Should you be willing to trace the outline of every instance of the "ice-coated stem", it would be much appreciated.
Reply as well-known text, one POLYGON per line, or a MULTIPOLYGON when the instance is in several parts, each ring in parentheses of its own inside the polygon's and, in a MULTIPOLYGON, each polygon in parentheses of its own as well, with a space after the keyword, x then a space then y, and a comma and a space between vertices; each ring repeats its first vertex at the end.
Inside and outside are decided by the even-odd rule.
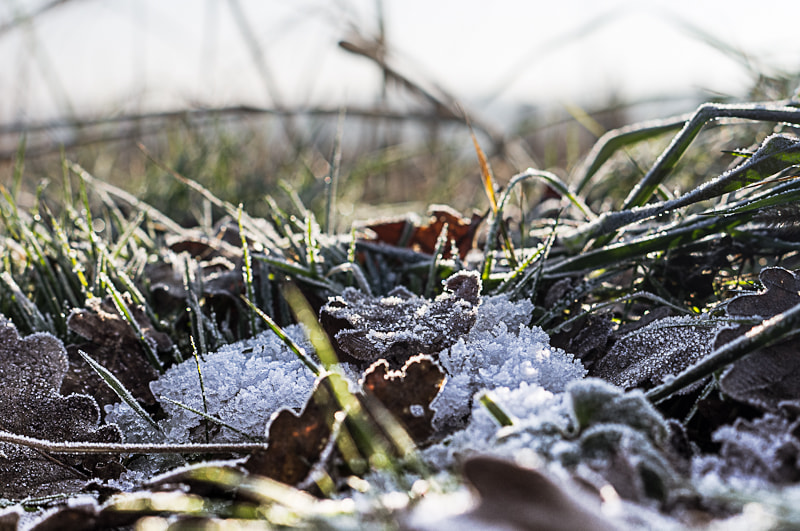
MULTIPOLYGON (((722 118, 735 118, 759 121, 769 121, 800 124, 800 109, 783 104, 765 103, 738 104, 732 105, 706 103, 699 107, 642 179, 631 191, 625 200, 620 211, 605 214, 580 228, 576 233, 570 236, 570 240, 584 242, 592 238, 609 234, 626 225, 706 198, 715 192, 714 186, 725 184, 723 179, 710 186, 702 186, 676 200, 646 207, 643 206, 666 177, 672 171, 683 154, 702 129, 706 123, 722 118)), ((739 172, 735 171, 725 175, 729 178, 735 177, 739 172)))
POLYGON ((264 450, 267 446, 262 443, 216 444, 149 444, 82 442, 57 442, 24 436, 0 430, 0 442, 21 445, 45 452, 58 453, 92 454, 96 453, 109 454, 143 454, 166 453, 197 453, 204 454, 247 453, 257 450, 264 450))
POLYGON ((621 208, 625 209, 643 205, 670 171, 674 168, 680 158, 705 124, 712 120, 723 118, 736 118, 760 121, 770 121, 792 123, 800 123, 800 109, 774 103, 724 104, 705 103, 701 105, 679 133, 675 137, 650 170, 640 182, 635 186, 626 199, 621 208))

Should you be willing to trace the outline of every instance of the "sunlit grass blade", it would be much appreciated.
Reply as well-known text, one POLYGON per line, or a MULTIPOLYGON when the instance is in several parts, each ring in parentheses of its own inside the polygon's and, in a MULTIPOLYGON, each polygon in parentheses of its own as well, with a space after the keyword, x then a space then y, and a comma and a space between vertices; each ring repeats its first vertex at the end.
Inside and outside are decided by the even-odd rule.
MULTIPOLYGON (((493 216, 488 230, 484 261, 482 267, 482 279, 484 282, 488 281, 494 262, 495 243, 498 231, 504 230, 504 226, 502 218, 502 213, 509 198, 512 191, 523 182, 527 180, 547 177, 548 181, 559 181, 558 178, 550 173, 532 169, 529 169, 524 172, 515 175, 510 181, 499 201, 497 214, 493 216)), ((516 268, 518 265, 513 257, 509 257, 507 253, 511 267, 516 268)))
POLYGON ((247 304, 254 313, 259 316, 278 337, 312 372, 316 376, 320 376, 323 372, 323 368, 318 365, 312 358, 305 349, 300 346, 286 334, 278 324, 268 315, 260 309, 251 301, 245 297, 242 297, 243 301, 247 304))
POLYGON ((164 435, 161 429, 148 413, 147 413, 133 396, 131 392, 108 370, 92 358, 82 350, 78 350, 79 354, 118 397, 135 411, 138 416, 163 436, 164 435))
MULTIPOLYGON (((384 405, 377 401, 354 395, 350 390, 347 380, 339 374, 338 359, 325 331, 319 323, 313 310, 297 287, 290 284, 284 290, 287 299, 298 322, 305 326, 310 340, 325 368, 332 373, 328 380, 333 397, 338 402, 347 415, 342 425, 343 435, 349 434, 360 450, 366 452, 370 465, 396 474, 396 464, 393 455, 398 454, 419 472, 423 472, 425 468, 416 453, 416 447, 410 436, 384 405)), ((402 478, 397 474, 397 480, 402 478)))
POLYGON ((487 159, 480 145, 474 132, 470 127, 470 134, 479 163, 482 179, 483 187, 490 204, 493 213, 496 215, 498 211, 498 204, 495 189, 495 183, 493 175, 487 159))
MULTIPOLYGON (((246 234, 242 222, 242 213, 243 209, 242 204, 239 204, 237 216, 242 253, 242 273, 246 296, 248 300, 255 301, 255 294, 253 286, 253 272, 250 252, 246 234)), ((256 314, 250 309, 249 314, 250 334, 255 335, 258 330, 256 324, 256 314)))
POLYGON ((483 406, 501 427, 506 427, 513 426, 515 422, 511 415, 504 410, 501 406, 494 401, 491 395, 487 390, 479 394, 478 399, 479 403, 483 406))
POLYGON ((100 272, 99 277, 105 289, 110 296, 115 307, 124 321, 133 329, 139 342, 142 346, 151 365, 160 372, 163 371, 162 364, 155 350, 153 342, 147 338, 131 312, 122 295, 117 289, 106 273, 100 272))

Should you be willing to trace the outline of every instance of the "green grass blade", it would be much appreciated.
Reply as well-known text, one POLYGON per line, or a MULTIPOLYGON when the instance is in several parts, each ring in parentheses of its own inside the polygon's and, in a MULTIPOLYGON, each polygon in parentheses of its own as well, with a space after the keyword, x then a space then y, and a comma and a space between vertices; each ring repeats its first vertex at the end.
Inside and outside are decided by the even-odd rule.
POLYGON ((213 416, 198 410, 180 402, 162 395, 159 397, 159 401, 167 401, 183 409, 199 416, 208 421, 226 428, 242 436, 252 442, 264 442, 262 439, 253 437, 229 424, 213 416))
MULTIPOLYGON (((255 294, 253 284, 253 274, 251 257, 245 231, 242 222, 242 212, 243 208, 241 202, 238 208, 237 219, 242 251, 242 273, 246 296, 248 300, 255 301, 255 294)), ((256 314, 251 310, 249 313, 250 334, 256 335, 258 330, 257 327, 256 314)))
POLYGON ((448 243, 448 234, 449 224, 445 222, 437 239, 435 249, 428 270, 428 274, 424 292, 423 295, 426 298, 431 298, 438 278, 437 273, 437 267, 443 256, 445 247, 448 243))
POLYGON ((163 367, 151 341, 147 338, 125 302, 122 295, 116 288, 111 280, 105 272, 101 272, 99 277, 107 292, 111 297, 115 307, 123 319, 134 331, 147 356, 148 360, 154 368, 161 372, 163 371, 163 367))
POLYGON ((315 362, 307 352, 290 338, 286 334, 274 320, 261 310, 251 301, 245 297, 241 297, 244 301, 269 327, 284 343, 312 372, 316 376, 320 376, 324 370, 315 362))
POLYGON ((691 114, 633 124, 607 132, 599 139, 585 159, 584 164, 572 175, 579 180, 575 188, 576 193, 581 193, 603 164, 609 160, 613 154, 624 147, 651 139, 681 128, 691 118, 691 114))
POLYGON ((158 425, 142 407, 129 391, 113 374, 83 351, 78 349, 80 355, 119 398, 134 410, 136 414, 163 436, 164 434, 158 425))

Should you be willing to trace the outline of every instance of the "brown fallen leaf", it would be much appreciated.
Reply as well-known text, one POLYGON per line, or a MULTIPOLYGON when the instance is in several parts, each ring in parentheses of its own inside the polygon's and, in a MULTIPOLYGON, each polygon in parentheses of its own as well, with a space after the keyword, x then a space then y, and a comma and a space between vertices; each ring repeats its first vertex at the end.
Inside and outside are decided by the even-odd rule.
MULTIPOLYGON (((471 219, 464 218, 456 211, 446 205, 432 205, 429 210, 429 218, 426 223, 417 224, 411 219, 406 218, 370 221, 365 227, 374 233, 377 241, 395 246, 408 247, 423 253, 431 254, 435 252, 437 240, 443 229, 444 225, 448 224, 447 235, 448 241, 454 241, 459 252, 459 256, 463 259, 472 248, 474 239, 478 228, 484 217, 474 213, 471 219)), ((448 245, 443 253, 444 258, 451 258, 450 249, 448 245)))
POLYGON ((389 370, 389 363, 385 360, 377 361, 365 371, 361 386, 367 397, 373 397, 382 403, 404 427, 413 440, 418 443, 426 441, 434 432, 432 422, 434 411, 429 406, 440 390, 445 378, 444 372, 429 356, 420 355, 410 358, 400 370, 389 370))
MULTIPOLYGON (((100 411, 93 397, 75 394, 64 396, 58 392, 68 368, 67 355, 63 344, 51 334, 39 333, 21 339, 13 323, 0 317, 0 429, 14 434, 60 442, 73 441, 118 443, 122 440, 119 430, 115 425, 99 425, 100 411)), ((82 487, 87 480, 99 476, 104 478, 117 477, 123 469, 116 457, 99 454, 85 456, 69 454, 50 456, 30 448, 2 442, 0 446, 0 496, 13 499, 36 495, 46 495, 74 491, 82 487)))
POLYGON ((250 473, 268 477, 290 485, 298 485, 307 477, 312 468, 319 460, 323 451, 330 441, 335 413, 340 410, 333 392, 333 379, 342 377, 330 373, 318 380, 314 390, 305 407, 299 415, 288 409, 281 410, 274 415, 268 427, 268 447, 264 450, 254 452, 244 462, 243 467, 250 473))
POLYGON ((418 527, 408 524, 405 529, 455 529, 474 530, 481 529, 531 531, 575 531, 579 530, 612 531, 618 528, 600 513, 598 500, 584 501, 577 498, 542 472, 532 469, 524 468, 509 461, 487 456, 472 457, 464 463, 463 472, 466 479, 476 491, 478 498, 477 506, 468 512, 445 518, 430 526, 418 527))
MULTIPOLYGON (((119 398, 79 355, 78 350, 84 351, 115 375, 135 397, 143 403, 151 405, 156 403, 148 384, 158 377, 158 373, 148 361, 140 341, 132 327, 120 316, 110 298, 102 300, 95 298, 87 301, 86 308, 73 310, 67 321, 70 330, 87 339, 88 343, 67 346, 70 368, 62 383, 61 393, 84 393, 95 397, 101 406, 119 402, 119 398)), ((169 352, 173 345, 168 335, 156 330, 141 308, 135 305, 128 299, 127 303, 137 323, 155 350, 162 352, 169 352)))

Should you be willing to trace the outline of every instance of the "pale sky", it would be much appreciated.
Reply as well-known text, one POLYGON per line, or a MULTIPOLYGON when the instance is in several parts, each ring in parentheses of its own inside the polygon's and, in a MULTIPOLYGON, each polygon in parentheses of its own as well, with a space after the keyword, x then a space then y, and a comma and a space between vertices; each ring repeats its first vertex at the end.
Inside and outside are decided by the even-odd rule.
MULTIPOLYGON (((760 3, 739 0, 601 1, 579 0, 538 1, 502 0, 490 3, 484 0, 383 0, 389 46, 401 66, 418 78, 434 81, 485 113, 494 100, 535 105, 599 101, 612 89, 629 98, 696 93, 701 90, 736 95, 744 92, 751 80, 746 68, 690 33, 687 23, 769 67, 800 70, 800 41, 797 37, 796 3, 788 0, 760 3)), ((0 123, 68 116, 71 112, 93 116, 199 106, 248 104, 266 106, 274 104, 243 37, 229 0, 72 0, 37 18, 34 22, 0 33, 0 123)), ((287 105, 335 105, 376 101, 380 75, 372 63, 339 50, 336 44, 354 25, 367 35, 377 32, 376 0, 238 0, 248 26, 254 33, 270 83, 287 105)), ((30 12, 50 0, 19 0, 0 4, 0 26, 13 19, 15 13, 30 12)))

